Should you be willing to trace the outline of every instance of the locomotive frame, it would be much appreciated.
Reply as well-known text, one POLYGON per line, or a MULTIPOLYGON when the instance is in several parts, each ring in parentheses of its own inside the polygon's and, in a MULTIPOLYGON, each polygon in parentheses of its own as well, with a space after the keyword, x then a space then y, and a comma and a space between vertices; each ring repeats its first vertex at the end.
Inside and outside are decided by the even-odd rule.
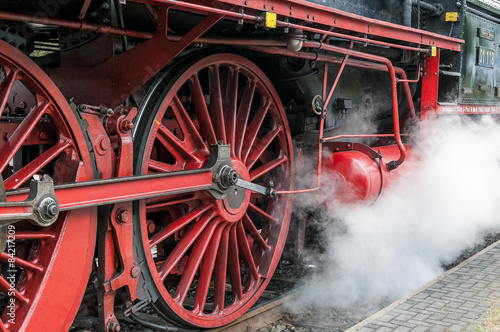
MULTIPOLYGON (((123 0, 111 2, 96 0, 70 1, 52 0, 43 2, 44 13, 35 5, 22 9, 7 5, 0 12, 0 22, 46 46, 45 39, 59 40, 57 64, 50 58, 29 59, 13 34, 3 37, 13 45, 0 41, 0 138, 0 184, 0 218, 6 249, 1 255, 0 291, 5 299, 0 331, 68 330, 78 310, 91 273, 97 284, 99 330, 118 331, 120 327, 114 312, 116 298, 125 291, 126 315, 133 315, 147 305, 152 305, 167 322, 189 328, 219 327, 238 318, 256 302, 276 268, 289 230, 293 195, 321 190, 323 170, 330 168, 343 175, 344 182, 357 188, 356 200, 374 200, 404 161, 408 147, 404 145, 400 126, 444 114, 487 114, 500 112, 498 86, 473 80, 475 101, 467 100, 464 79, 470 66, 489 77, 497 63, 495 39, 496 25, 484 17, 498 14, 485 1, 471 0, 472 12, 463 4, 449 20, 441 17, 435 32, 460 27, 460 33, 472 22, 482 22, 477 36, 477 53, 461 53, 463 39, 383 21, 300 0, 123 0), (321 90, 308 110, 317 117, 312 138, 303 145, 293 143, 290 125, 291 103, 285 109, 282 95, 256 62, 265 62, 266 57, 298 59, 312 64, 321 63, 321 90), (349 99, 333 97, 348 67, 386 77, 390 126, 373 133, 337 131, 327 125, 334 107, 344 114, 351 108, 349 99), (294 188, 294 173, 305 147, 315 152, 317 179, 309 188, 294 188), (120 10, 131 3, 145 10, 153 21, 141 28, 126 28, 120 10), (51 34, 55 28, 81 33, 72 48, 63 51, 62 36, 51 34), (101 6, 113 7, 119 20, 115 23, 93 17, 101 6), (460 95, 459 103, 439 99, 450 92, 460 95), (323 157, 325 148, 331 150, 334 160, 323 157), (451 64, 461 63, 461 74, 451 64), (417 75, 409 80, 406 69, 417 75), (368 180, 356 172, 369 173, 368 180), (15 246, 10 234, 15 229, 15 246)), ((299 253, 304 237, 304 221, 293 227, 299 253)), ((447 10, 457 2, 445 1, 447 10)))

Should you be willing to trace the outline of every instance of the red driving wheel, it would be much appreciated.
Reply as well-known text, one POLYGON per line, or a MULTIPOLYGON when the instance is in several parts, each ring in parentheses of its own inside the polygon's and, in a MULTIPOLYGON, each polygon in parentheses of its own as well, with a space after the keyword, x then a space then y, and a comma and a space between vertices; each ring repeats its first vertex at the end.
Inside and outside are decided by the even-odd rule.
MULTIPOLYGON (((284 245, 290 221, 292 200, 288 194, 270 198, 236 186, 230 186, 224 199, 217 199, 207 192, 188 193, 146 200, 137 204, 136 225, 140 230, 137 242, 142 244, 138 250, 146 259, 142 271, 146 286, 156 300, 152 306, 164 317, 179 326, 209 328, 225 325, 238 318, 255 303, 269 281, 276 267, 284 245)), ((136 146, 136 174, 178 171, 201 168, 208 162, 210 144, 226 144, 230 146, 232 166, 244 180, 264 186, 274 185, 274 189, 289 190, 293 188, 293 160, 290 133, 283 108, 275 90, 262 71, 249 60, 233 54, 217 54, 203 57, 194 56, 175 64, 153 85, 140 110, 134 135, 136 146)))
MULTIPOLYGON (((8 227, 9 240, 5 249, 0 255, 0 309, 2 313, 0 331, 61 331, 69 329, 77 311, 88 281, 95 244, 96 230, 96 214, 90 208, 60 213, 57 221, 48 227, 35 226, 27 221, 20 221, 8 227)), ((78 121, 67 102, 48 76, 31 60, 13 47, 0 40, 0 170, 7 195, 11 189, 28 187, 30 178, 48 175, 58 184, 93 179, 93 172, 88 149, 78 121)))

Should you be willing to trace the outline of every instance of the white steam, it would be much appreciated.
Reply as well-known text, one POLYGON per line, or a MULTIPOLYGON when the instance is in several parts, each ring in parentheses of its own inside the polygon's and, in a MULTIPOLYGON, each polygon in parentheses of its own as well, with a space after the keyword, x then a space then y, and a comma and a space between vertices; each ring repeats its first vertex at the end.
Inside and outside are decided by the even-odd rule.
MULTIPOLYGON (((318 270, 302 288, 302 295, 297 301, 302 305, 325 307, 344 307, 359 303, 375 302, 388 298, 392 300, 402 297, 442 273, 442 264, 456 259, 462 251, 479 243, 487 232, 500 230, 500 125, 490 118, 482 118, 476 122, 447 117, 439 120, 435 125, 427 125, 428 129, 414 147, 415 152, 422 159, 405 172, 397 184, 387 191, 371 206, 358 206, 340 207, 334 203, 321 213, 322 232, 327 240, 326 251, 321 258, 318 270)), ((295 200, 303 209, 319 203, 309 197, 301 197, 295 200)), ((321 196, 331 199, 333 194, 322 191, 321 196)))

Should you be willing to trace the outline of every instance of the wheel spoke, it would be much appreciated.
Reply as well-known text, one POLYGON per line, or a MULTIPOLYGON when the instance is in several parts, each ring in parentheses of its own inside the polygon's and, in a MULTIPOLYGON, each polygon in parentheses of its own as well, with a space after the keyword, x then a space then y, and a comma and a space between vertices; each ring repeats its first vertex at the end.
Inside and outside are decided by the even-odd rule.
POLYGON ((253 279, 251 283, 248 284, 250 288, 254 283, 258 281, 259 275, 255 263, 254 259, 251 252, 251 249, 248 242, 242 222, 241 221, 237 223, 236 228, 238 243, 240 251, 241 249, 242 257, 243 261, 248 268, 249 272, 253 279))
POLYGON ((229 72, 227 84, 226 97, 224 105, 225 113, 225 120, 226 130, 227 142, 234 150, 235 139, 236 125, 237 103, 238 97, 239 71, 239 67, 230 67, 229 72))
POLYGON ((5 78, 0 87, 1 91, 0 96, 0 119, 4 111, 13 86, 15 81, 16 81, 19 70, 15 68, 10 71, 9 75, 5 78))
MULTIPOLYGON (((43 267, 33 263, 17 257, 15 257, 15 265, 24 269, 32 271, 43 272, 43 267)), ((1 254, 0 252, 0 262, 8 262, 9 258, 11 258, 6 252, 2 252, 1 254)))
POLYGON ((269 220, 275 222, 273 223, 278 223, 278 220, 271 216, 267 213, 253 204, 254 203, 249 203, 249 209, 255 213, 256 213, 269 220))
POLYGON ((177 121, 184 135, 184 141, 190 141, 192 146, 197 149, 204 153, 208 153, 208 149, 201 137, 199 133, 177 95, 176 97, 175 95, 173 104, 171 106, 174 113, 177 121))
POLYGON ((150 239, 149 244, 151 248, 163 241, 174 234, 176 232, 180 230, 188 224, 199 217, 213 205, 207 204, 202 207, 194 209, 189 213, 182 216, 171 223, 166 227, 161 230, 157 233, 150 239))
POLYGON ((244 143, 242 151, 242 161, 246 162, 249 153, 251 149, 255 142, 258 133, 262 126, 264 120, 267 114, 270 107, 270 101, 265 101, 259 108, 253 118, 245 136, 244 143))
POLYGON ((206 141, 210 145, 217 144, 217 141, 206 103, 201 85, 197 73, 190 78, 191 86, 192 98, 198 119, 202 134, 206 141))
POLYGON ((159 269, 159 276, 162 281, 166 278, 172 269, 178 262, 193 243, 199 236, 213 218, 216 212, 211 211, 205 213, 184 235, 180 241, 177 244, 166 260, 162 263, 159 269))
POLYGON ((157 137, 161 144, 175 157, 176 161, 189 159, 197 164, 201 164, 201 160, 193 154, 193 151, 189 151, 184 143, 178 138, 168 129, 162 125, 158 125, 158 135, 157 137))
POLYGON ((197 198, 192 194, 187 195, 173 196, 168 196, 151 198, 146 200, 146 213, 148 213, 166 210, 169 207, 175 205, 188 203, 193 201, 197 198))
POLYGON ((224 122, 224 118, 222 100, 221 85, 220 78, 219 65, 214 65, 209 68, 210 78, 210 102, 212 118, 216 135, 218 141, 220 140, 225 143, 227 142, 224 122))
POLYGON ((251 169, 267 148, 269 145, 276 137, 280 132, 282 130, 281 126, 277 126, 275 129, 269 132, 261 139, 257 145, 251 152, 246 162, 247 169, 251 169))
MULTIPOLYGON (((6 295, 9 294, 9 295, 13 292, 9 283, 5 278, 0 276, 0 291, 6 295)), ((16 299, 26 304, 29 303, 29 299, 27 298, 23 295, 16 289, 13 290, 15 300, 16 299)))
POLYGON ((55 234, 46 232, 42 231, 38 232, 32 231, 34 232, 27 231, 17 232, 16 230, 15 238, 16 236, 16 240, 36 240, 51 239, 55 239, 55 234))
POLYGON ((204 229, 202 233, 196 241, 192 250, 189 256, 189 260, 176 290, 175 294, 174 299, 178 304, 182 305, 188 292, 200 264, 214 232, 218 224, 217 220, 212 220, 210 224, 204 229))
POLYGON ((150 160, 149 163, 149 169, 160 172, 169 172, 178 170, 179 168, 178 166, 174 165, 167 164, 159 161, 154 160, 150 160))
POLYGON ((225 225, 219 225, 216 230, 212 237, 212 238, 203 258, 203 260, 200 271, 202 271, 199 278, 194 307, 193 310, 194 313, 203 313, 207 298, 210 285, 210 281, 212 276, 216 260, 218 248, 220 243, 221 238, 225 225))
POLYGON ((29 113, 15 130, 12 135, 4 145, 0 149, 0 154, 1 158, 0 165, 0 173, 6 169, 5 168, 27 138, 32 131, 35 126, 43 115, 47 110, 51 104, 47 102, 43 103, 39 103, 36 108, 29 113))
POLYGON ((246 130, 249 116, 253 100, 256 87, 256 82, 250 79, 245 88, 239 109, 237 116, 236 125, 235 152, 235 156, 241 158, 241 153, 246 130))
POLYGON ((8 178, 4 183, 6 189, 16 189, 28 180, 35 174, 57 157, 60 153, 70 145, 70 140, 61 140, 55 145, 50 148, 18 171, 13 175, 8 178))
POLYGON ((229 234, 231 227, 227 226, 224 230, 221 237, 220 244, 217 254, 215 265, 214 284, 214 313, 218 313, 223 312, 224 308, 225 292, 226 283, 227 265, 227 261, 229 246, 229 234))
POLYGON ((229 238, 228 266, 228 270, 234 298, 234 302, 238 302, 242 300, 243 294, 242 284, 241 277, 240 266, 237 237, 236 232, 236 227, 232 225, 229 238))
POLYGON ((260 233, 257 229, 254 224, 250 218, 246 213, 242 219, 242 223, 244 227, 258 245, 264 250, 269 250, 270 248, 260 233))
POLYGON ((263 175, 269 172, 273 169, 287 161, 287 157, 286 156, 282 156, 278 158, 273 160, 272 161, 265 164, 250 172, 250 180, 253 181, 257 179, 263 175))

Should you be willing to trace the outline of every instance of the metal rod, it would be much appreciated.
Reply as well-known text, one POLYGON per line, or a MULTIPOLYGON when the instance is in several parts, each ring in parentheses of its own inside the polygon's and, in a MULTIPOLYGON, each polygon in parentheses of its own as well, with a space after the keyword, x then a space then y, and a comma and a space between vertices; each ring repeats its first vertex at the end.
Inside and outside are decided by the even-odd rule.
MULTIPOLYGON (((341 64, 343 60, 342 58, 330 55, 319 54, 312 52, 301 51, 299 52, 294 52, 283 48, 249 46, 245 48, 261 52, 285 56, 301 58, 316 61, 321 61, 327 63, 332 63, 341 64)), ((395 72, 401 79, 406 97, 411 117, 415 119, 417 118, 415 108, 413 102, 410 88, 408 82, 406 73, 402 68, 394 67, 395 72)), ((375 70, 389 72, 387 66, 361 60, 349 59, 348 60, 346 65, 361 68, 375 70)), ((316 46, 323 44, 318 43, 316 46)))
POLYGON ((278 194, 294 194, 307 193, 311 192, 320 191, 320 187, 316 187, 316 188, 305 189, 301 190, 284 191, 276 190, 278 191, 274 191, 278 194))
MULTIPOLYGON (((170 194, 207 190, 212 187, 212 171, 209 169, 197 169, 199 170, 182 171, 167 173, 144 175, 78 182, 69 184, 54 185, 54 191, 57 198, 58 198, 60 211, 64 211, 81 208, 105 205, 120 202, 130 201, 162 196, 170 194), (186 181, 186 177, 189 177, 189 181, 186 181)), ((8 202, 19 202, 25 200, 30 191, 29 189, 6 191, 8 202)))
MULTIPOLYGON (((321 186, 322 162, 322 152, 323 148, 322 144, 320 140, 323 136, 325 120, 326 116, 326 107, 324 102, 321 111, 321 115, 319 132, 318 145, 318 154, 317 186, 319 189, 321 186)), ((325 62, 324 68, 323 83, 322 100, 325 100, 327 98, 327 94, 328 68, 328 62, 325 62)))
MULTIPOLYGON (((323 139, 323 143, 334 140, 338 139, 353 138, 384 138, 389 137, 387 138, 395 137, 395 135, 393 134, 355 134, 351 135, 340 135, 329 137, 323 139)), ((409 134, 401 134, 401 136, 409 136, 409 134)))
MULTIPOLYGON (((349 55, 345 55, 340 68, 338 72, 335 80, 333 85, 332 86, 328 96, 326 99, 326 101, 324 103, 325 107, 329 102, 337 85, 345 67, 347 62, 349 58, 349 55)), ((349 49, 352 49, 354 43, 355 42, 351 41, 349 49)))
POLYGON ((22 14, 11 13, 0 11, 0 20, 4 20, 28 23, 40 24, 44 25, 61 27, 79 30, 83 30, 92 31, 97 33, 112 34, 142 39, 151 39, 154 34, 147 32, 143 32, 119 28, 108 25, 90 23, 83 21, 60 19, 22 14))
POLYGON ((391 79, 391 86, 393 113, 393 124, 395 140, 400 152, 400 156, 399 158, 388 163, 388 169, 394 169, 403 163, 405 159, 406 151, 402 142, 400 134, 399 114, 397 92, 397 88, 396 75, 394 67, 389 59, 379 56, 360 52, 328 44, 316 42, 304 42, 304 47, 314 47, 325 50, 348 55, 384 64, 387 68, 391 79))
MULTIPOLYGON (((183 10, 189 9, 197 11, 199 13, 214 13, 223 15, 227 18, 232 18, 236 20, 241 20, 253 23, 259 23, 264 19, 257 15, 250 15, 243 12, 236 12, 202 5, 176 0, 155 0, 155 3, 169 4, 171 8, 183 10)), ((336 37, 359 41, 372 44, 409 50, 424 53, 429 53, 428 49, 407 46, 375 40, 364 37, 360 37, 344 34, 322 29, 319 29, 304 25, 291 23, 287 21, 276 20, 276 27, 294 28, 301 29, 311 32, 336 37)), ((136 2, 145 3, 150 3, 150 1, 144 0, 135 0, 136 2)), ((439 39, 441 36, 436 35, 439 39)))

